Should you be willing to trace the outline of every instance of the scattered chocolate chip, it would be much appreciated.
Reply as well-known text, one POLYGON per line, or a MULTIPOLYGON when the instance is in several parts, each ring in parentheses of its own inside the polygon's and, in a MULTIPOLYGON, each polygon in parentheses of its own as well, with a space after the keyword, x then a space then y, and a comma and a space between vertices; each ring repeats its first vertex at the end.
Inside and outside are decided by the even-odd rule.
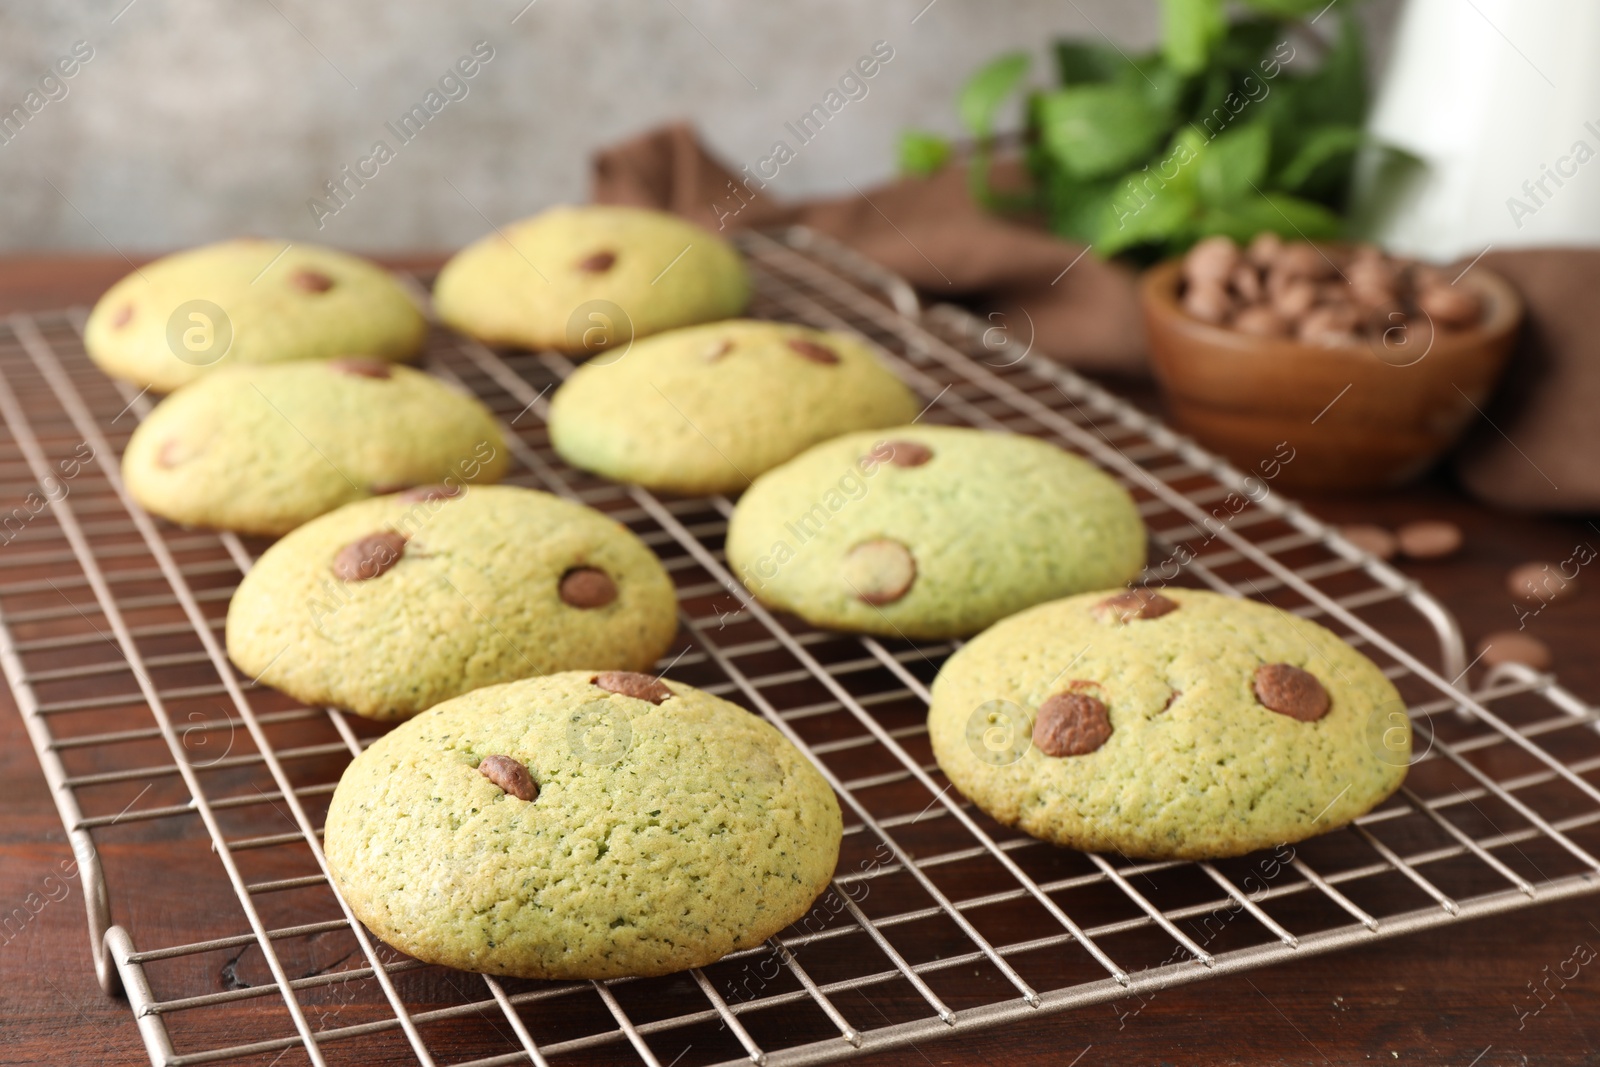
POLYGON ((1339 528, 1339 533, 1356 547, 1384 561, 1393 559, 1398 550, 1398 540, 1395 535, 1383 527, 1372 524, 1350 524, 1339 528))
POLYGON ((375 379, 388 379, 392 377, 392 367, 386 362, 366 357, 347 356, 335 358, 328 361, 329 368, 340 374, 375 379))
POLYGON ((1316 677, 1304 670, 1285 663, 1276 663, 1260 666, 1254 674, 1253 687, 1258 701, 1268 709, 1303 722, 1312 722, 1322 717, 1329 710, 1330 698, 1325 688, 1316 677))
POLYGON ((417 502, 447 499, 459 496, 462 492, 462 488, 456 485, 442 484, 420 486, 406 489, 401 495, 401 499, 410 502, 417 502))
POLYGON ((594 253, 578 261, 576 265, 579 270, 591 273, 601 273, 609 270, 615 263, 617 258, 616 253, 608 250, 603 250, 594 253))
POLYGON ((870 605, 880 606, 896 602, 905 596, 915 582, 917 569, 914 557, 906 546, 895 540, 882 538, 856 544, 844 557, 844 576, 860 600, 870 605))
POLYGON ((1471 327, 1479 321, 1482 313, 1482 300, 1475 291, 1455 285, 1445 284, 1424 286, 1418 293, 1416 299, 1417 306, 1437 325, 1446 329, 1457 330, 1471 327))
POLYGON ((606 691, 631 697, 659 705, 672 696, 672 692, 661 680, 642 673, 622 671, 600 672, 591 683, 606 691))
POLYGON ((928 462, 933 456, 932 450, 921 443, 905 440, 879 441, 866 458, 875 462, 886 461, 895 466, 902 467, 918 467, 928 462))
POLYGON ((827 365, 839 363, 839 357, 833 349, 814 341, 804 338, 792 338, 787 341, 788 347, 803 358, 815 363, 827 365))
POLYGON ((134 306, 130 303, 122 305, 113 313, 111 323, 114 328, 120 328, 126 325, 133 318, 134 312, 134 306))
POLYGON ((1463 534, 1459 526, 1451 522, 1434 520, 1422 520, 1404 524, 1396 532, 1399 549, 1404 555, 1413 559, 1428 560, 1443 558, 1455 553, 1463 544, 1463 534))
POLYGON ((560 599, 570 606, 584 610, 600 608, 612 603, 617 597, 618 591, 615 583, 605 571, 591 567, 577 567, 567 571, 560 580, 558 591, 560 599))
POLYGON ((405 553, 407 541, 400 533, 388 530, 368 535, 346 545, 336 554, 333 564, 334 575, 343 581, 359 581, 376 579, 396 565, 405 553))
POLYGON ((733 340, 724 338, 713 343, 704 351, 703 358, 708 362, 716 362, 731 352, 735 346, 733 340))
POLYGON ((513 758, 505 755, 496 754, 485 757, 478 765, 478 771, 506 793, 524 801, 532 801, 537 798, 539 789, 525 765, 513 758))
POLYGON ((172 437, 163 442, 158 452, 157 461, 160 466, 165 469, 172 469, 192 459, 194 455, 184 444, 180 438, 172 437))
POLYGON ((1113 732, 1106 705, 1097 698, 1078 691, 1069 691, 1048 697, 1040 706, 1032 734, 1033 743, 1045 755, 1055 757, 1079 756, 1094 752, 1106 742, 1113 732))
POLYGON ((1565 599, 1576 592, 1576 581, 1563 576, 1553 564, 1540 562, 1529 562, 1515 568, 1507 575, 1507 586, 1514 597, 1528 604, 1543 604, 1565 599))
POLYGON ((1481 641, 1478 647, 1479 661, 1490 668, 1510 663, 1522 664, 1538 671, 1549 670, 1553 659, 1550 649, 1542 642, 1524 633, 1512 631, 1491 633, 1481 641))
POLYGON ((1106 621, 1121 623, 1137 620, 1158 618, 1178 609, 1180 604, 1148 588, 1135 588, 1116 594, 1097 603, 1094 608, 1095 613, 1106 621))
POLYGON ((317 293, 326 292, 334 286, 334 280, 324 273, 309 269, 301 269, 290 275, 289 281, 292 286, 302 291, 310 293, 317 293))

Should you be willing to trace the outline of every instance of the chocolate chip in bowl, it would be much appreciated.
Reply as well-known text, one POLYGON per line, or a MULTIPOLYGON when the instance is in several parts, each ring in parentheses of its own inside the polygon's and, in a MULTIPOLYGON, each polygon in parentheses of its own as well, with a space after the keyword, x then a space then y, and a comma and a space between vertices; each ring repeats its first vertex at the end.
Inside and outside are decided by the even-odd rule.
POLYGON ((1292 450, 1293 461, 1282 463, 1273 487, 1300 490, 1348 490, 1400 484, 1420 474, 1444 453, 1486 404, 1510 351, 1523 316, 1523 301, 1507 282, 1480 266, 1448 272, 1365 245, 1312 244, 1261 233, 1243 248, 1226 236, 1207 237, 1183 256, 1148 269, 1140 284, 1149 351, 1171 423, 1246 471, 1292 450))

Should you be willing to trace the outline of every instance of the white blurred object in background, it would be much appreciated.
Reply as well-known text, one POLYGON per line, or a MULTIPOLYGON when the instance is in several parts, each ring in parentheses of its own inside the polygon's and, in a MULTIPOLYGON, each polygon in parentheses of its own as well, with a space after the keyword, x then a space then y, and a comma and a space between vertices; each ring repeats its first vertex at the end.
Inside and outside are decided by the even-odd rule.
POLYGON ((1391 54, 1367 124, 1376 145, 1365 153, 1358 176, 1355 212, 1359 230, 1394 251, 1437 260, 1476 255, 1486 248, 1600 244, 1600 65, 1595 59, 1600 40, 1600 4, 1594 0, 1409 0, 1399 20, 1391 54), (1383 152, 1382 146, 1398 147, 1421 161, 1410 165, 1383 152))

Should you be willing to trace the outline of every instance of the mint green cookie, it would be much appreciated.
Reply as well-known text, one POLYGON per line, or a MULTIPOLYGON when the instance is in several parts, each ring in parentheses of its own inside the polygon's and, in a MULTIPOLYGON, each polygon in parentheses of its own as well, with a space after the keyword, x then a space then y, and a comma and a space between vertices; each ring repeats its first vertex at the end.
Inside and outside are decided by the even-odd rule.
POLYGON ((593 205, 559 207, 503 227, 462 250, 442 268, 433 291, 436 313, 449 325, 484 342, 586 354, 669 329, 740 314, 750 297, 750 283, 742 261, 732 247, 712 233, 670 214, 631 207, 593 205))
POLYGON ((1299 840, 1344 825, 1383 801, 1401 785, 1411 753, 1411 731, 1403 700, 1376 665, 1321 626, 1259 603, 1188 589, 1162 589, 1156 597, 1111 590, 1050 602, 1003 621, 964 646, 948 660, 934 682, 928 724, 934 755, 952 784, 996 820, 1058 845, 1137 857, 1198 859, 1230 856, 1299 840))
POLYGON ((418 490, 349 504, 301 526, 270 547, 242 580, 229 606, 226 634, 229 654, 242 671, 310 705, 329 704, 375 719, 402 719, 473 688, 576 668, 643 670, 664 654, 677 629, 673 583, 650 550, 624 526, 592 509, 540 492, 512 487, 478 485, 451 497, 418 490))
POLYGON ((142 267, 113 285, 98 301, 85 324, 84 341, 88 353, 106 373, 166 393, 217 369, 242 364, 276 363, 357 355, 388 361, 405 361, 419 353, 427 332, 426 320, 398 282, 387 271, 365 260, 326 247, 245 237, 170 255, 142 267))
POLYGON ((558 453, 570 463, 612 479, 684 495, 731 493, 744 489, 752 479, 816 443, 850 431, 899 425, 914 418, 922 405, 861 340, 850 335, 764 321, 734 320, 672 331, 636 343, 621 357, 609 355, 580 367, 553 395, 550 412, 550 438, 558 453))
POLYGON ((1112 478, 1078 457, 1035 438, 967 429, 915 425, 843 436, 821 444, 757 479, 735 507, 725 544, 729 564, 758 599, 823 627, 911 638, 940 638, 970 634, 1032 604, 1076 592, 1123 583, 1139 573, 1145 559, 1145 532, 1132 499, 1112 478))
POLYGON ((643 696, 601 688, 596 673, 584 670, 486 688, 440 705, 380 738, 345 769, 326 818, 325 847, 332 878, 357 916, 384 941, 426 962, 498 975, 550 979, 596 979, 664 974, 711 963, 730 952, 755 946, 802 917, 833 876, 843 829, 839 805, 822 775, 774 727, 736 706, 684 684, 637 676, 599 681, 643 696))
POLYGON ((132 435, 123 457, 123 475, 131 493, 145 509, 179 523, 276 536, 346 503, 419 485, 492 482, 504 475, 510 457, 492 414, 478 401, 417 370, 378 361, 339 359, 229 368, 183 388, 162 401, 132 435))

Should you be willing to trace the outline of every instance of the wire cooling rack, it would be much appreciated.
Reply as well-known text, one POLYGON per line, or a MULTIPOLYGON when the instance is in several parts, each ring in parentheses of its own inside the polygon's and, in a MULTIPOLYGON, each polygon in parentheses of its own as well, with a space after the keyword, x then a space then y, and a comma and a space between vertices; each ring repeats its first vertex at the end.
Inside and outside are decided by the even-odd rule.
MULTIPOLYGON (((815 235, 795 230, 742 238, 757 279, 756 315, 859 331, 930 404, 924 419, 1037 434, 1092 458, 1130 488, 1152 533, 1150 577, 1261 599, 1326 624, 1373 657, 1403 692, 1418 735, 1415 764, 1398 796, 1347 829, 1290 847, 1218 863, 1142 862, 1057 849, 998 826, 949 789, 932 760, 924 723, 929 683, 953 644, 914 644, 822 632, 749 602, 728 573, 721 547, 731 505, 725 498, 666 500, 567 468, 552 454, 543 421, 548 393, 573 367, 555 353, 501 353, 436 330, 427 367, 479 395, 504 421, 517 465, 509 481, 576 498, 626 523, 657 550, 676 582, 683 628, 662 669, 764 715, 813 757, 841 796, 847 831, 836 879, 805 919, 763 945, 686 974, 657 979, 549 983, 499 980, 423 965, 373 941, 326 882, 318 837, 339 772, 378 729, 333 710, 302 707, 231 669, 219 638, 229 595, 265 544, 157 522, 132 505, 117 473, 121 448, 151 400, 100 375, 81 349, 82 311, 9 318, 0 333, 0 659, 77 855, 100 984, 125 993, 153 1063, 516 1063, 811 1064, 1105 1001, 1108 1028, 1166 986, 1596 890, 1600 859, 1600 743, 1593 710, 1542 675, 1512 666, 1468 684, 1459 633, 1451 616, 1407 578, 1355 548, 1271 488, 1291 441, 1249 473, 1233 469, 1081 378, 1019 351, 955 308, 922 309, 906 284, 815 235)), ((1389 723, 1373 724, 1376 759, 1389 723)))

